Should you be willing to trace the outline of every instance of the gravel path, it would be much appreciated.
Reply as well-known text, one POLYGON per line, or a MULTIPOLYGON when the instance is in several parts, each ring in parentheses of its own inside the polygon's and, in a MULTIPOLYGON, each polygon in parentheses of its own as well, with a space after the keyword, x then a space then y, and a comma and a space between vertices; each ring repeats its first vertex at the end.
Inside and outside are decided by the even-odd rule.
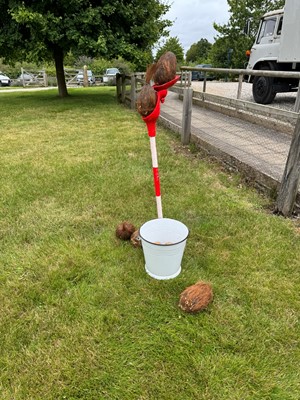
MULTIPOLYGON (((228 82, 212 81, 208 81, 206 85, 206 92, 209 93, 232 98, 236 98, 237 94, 238 86, 238 82, 228 82)), ((296 93, 294 92, 292 93, 283 93, 277 94, 271 106, 291 111, 293 111, 294 106, 296 97, 296 93)), ((242 86, 242 90, 241 99, 244 100, 253 102, 252 89, 252 84, 243 82, 242 86)), ((192 84, 193 89, 198 91, 202 91, 203 87, 203 82, 193 81, 192 84)))

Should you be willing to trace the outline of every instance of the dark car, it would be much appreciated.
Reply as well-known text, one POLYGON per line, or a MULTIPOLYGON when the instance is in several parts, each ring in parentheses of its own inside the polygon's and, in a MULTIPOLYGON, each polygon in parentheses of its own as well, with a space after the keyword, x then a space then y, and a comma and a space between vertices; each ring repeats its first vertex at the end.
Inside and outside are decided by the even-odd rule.
MULTIPOLYGON (((204 80, 205 75, 203 71, 192 71, 192 78, 193 82, 195 80, 199 81, 204 80)), ((195 68, 212 68, 212 65, 210 64, 198 64, 200 65, 196 65, 195 68)), ((207 72, 209 73, 206 73, 206 79, 209 80, 214 80, 215 78, 215 76, 211 73, 207 72)))

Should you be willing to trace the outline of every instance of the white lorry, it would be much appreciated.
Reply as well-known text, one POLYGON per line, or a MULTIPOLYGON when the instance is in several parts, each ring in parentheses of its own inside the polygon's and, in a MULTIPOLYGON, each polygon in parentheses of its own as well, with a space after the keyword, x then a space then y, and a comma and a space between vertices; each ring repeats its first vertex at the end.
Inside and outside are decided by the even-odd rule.
MULTIPOLYGON (((261 19, 255 42, 252 48, 248 62, 247 69, 252 70, 263 70, 300 72, 300 0, 286 0, 284 8, 266 13, 261 19)), ((249 82, 253 83, 252 91, 254 99, 257 103, 264 104, 272 103, 277 93, 282 92, 298 91, 299 79, 266 77, 260 76, 249 76, 249 82)))

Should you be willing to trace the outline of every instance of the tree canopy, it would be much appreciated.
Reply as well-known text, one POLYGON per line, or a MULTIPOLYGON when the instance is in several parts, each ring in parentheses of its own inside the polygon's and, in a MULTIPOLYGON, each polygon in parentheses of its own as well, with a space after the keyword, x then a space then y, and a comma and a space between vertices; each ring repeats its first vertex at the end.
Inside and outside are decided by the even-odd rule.
POLYGON ((176 56, 177 60, 177 63, 180 64, 184 61, 184 51, 183 47, 180 43, 178 37, 171 37, 157 50, 156 59, 157 59, 166 52, 169 51, 173 52, 176 56))
POLYGON ((187 51, 186 56, 186 61, 188 62, 192 62, 200 64, 205 62, 207 59, 209 52, 211 48, 212 44, 208 42, 208 40, 204 38, 202 38, 196 43, 192 44, 189 50, 187 51))
POLYGON ((171 25, 170 21, 161 18, 170 8, 165 2, 158 0, 138 1, 108 0, 101 2, 94 0, 45 0, 41 1, 31 0, 0 0, 0 57, 4 58, 5 62, 25 61, 34 61, 38 62, 54 60, 59 91, 59 95, 63 97, 67 95, 63 66, 65 55, 71 51, 76 55, 98 56, 108 58, 116 58, 120 56, 127 60, 135 63, 138 68, 144 66, 151 61, 151 49, 153 45, 159 38, 167 33, 166 28, 171 25))
POLYGON ((214 26, 218 34, 211 53, 211 60, 214 66, 223 67, 231 66, 234 68, 239 68, 244 67, 246 62, 245 53, 246 50, 251 48, 257 31, 260 18, 266 12, 280 8, 284 6, 285 0, 227 0, 229 8, 230 17, 228 23, 224 25, 219 25, 215 23, 214 26), (243 31, 247 20, 250 20, 250 32, 249 36, 245 35, 243 31), (229 54, 233 54, 229 58, 229 54))

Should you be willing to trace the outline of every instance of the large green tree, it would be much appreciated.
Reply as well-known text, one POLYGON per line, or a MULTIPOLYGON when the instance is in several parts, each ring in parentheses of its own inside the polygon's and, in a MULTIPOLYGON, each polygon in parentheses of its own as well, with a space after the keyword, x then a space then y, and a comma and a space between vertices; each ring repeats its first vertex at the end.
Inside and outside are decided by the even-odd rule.
POLYGON ((260 18, 265 12, 283 7, 285 2, 284 0, 227 0, 230 14, 229 20, 227 24, 223 25, 214 24, 214 27, 218 33, 218 34, 211 53, 211 60, 214 66, 223 67, 228 67, 228 64, 234 68, 240 68, 245 66, 246 59, 245 56, 245 51, 250 48, 254 41, 260 18), (243 31, 247 20, 250 20, 250 30, 249 35, 245 35, 243 31))
POLYGON ((179 40, 178 37, 170 37, 165 43, 158 48, 156 55, 156 59, 157 59, 166 52, 169 51, 173 52, 176 56, 178 65, 179 64, 183 64, 182 63, 184 60, 184 49, 179 40))
POLYGON ((162 36, 166 34, 166 28, 172 23, 162 18, 169 8, 165 1, 155 0, 142 1, 138 0, 105 0, 100 2, 95 0, 0 0, 0 57, 4 58, 5 62, 26 61, 30 60, 37 62, 54 60, 59 91, 59 95, 63 97, 67 95, 67 91, 64 73, 64 57, 70 51, 76 55, 101 56, 108 59, 120 56, 127 60, 135 63, 137 67, 144 66, 151 60, 151 49, 154 43, 162 36))
POLYGON ((212 44, 206 39, 205 38, 201 38, 197 43, 192 44, 189 50, 187 51, 186 56, 186 62, 192 62, 200 64, 205 62, 207 59, 210 50, 212 46, 212 44))

